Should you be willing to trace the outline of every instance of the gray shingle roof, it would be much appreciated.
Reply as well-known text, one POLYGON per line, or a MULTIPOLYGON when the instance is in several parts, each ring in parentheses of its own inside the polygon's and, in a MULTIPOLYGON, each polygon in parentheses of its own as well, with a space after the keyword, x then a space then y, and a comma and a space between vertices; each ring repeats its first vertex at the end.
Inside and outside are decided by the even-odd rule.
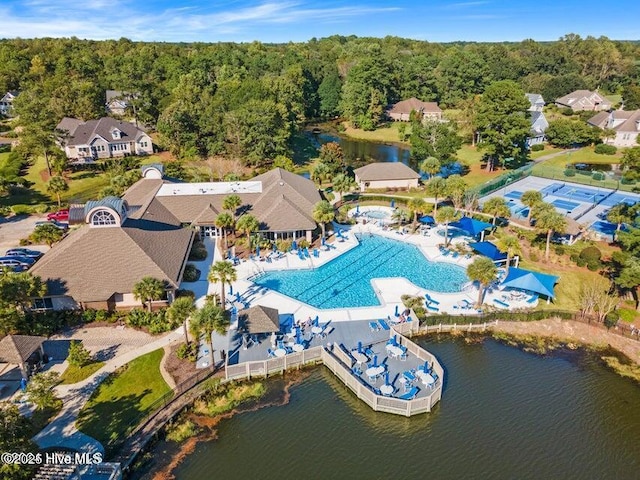
POLYGON ((47 337, 20 335, 6 335, 0 342, 0 363, 20 364, 27 360, 31 355, 34 352, 38 350, 47 337))
POLYGON ((577 90, 557 99, 556 98, 556 103, 576 109, 575 107, 586 110, 594 108, 596 104, 608 108, 611 106, 611 102, 599 93, 586 90, 577 90))
POLYGON ((127 143, 136 140, 144 132, 131 123, 120 121, 110 117, 104 117, 97 120, 90 120, 86 122, 81 122, 71 131, 74 121, 79 122, 78 120, 65 118, 58 124, 57 129, 70 131, 70 135, 66 143, 70 146, 81 145, 88 145, 97 135, 103 138, 110 143, 127 143), (122 133, 121 138, 114 139, 111 132, 115 129, 117 129, 122 133))
POLYGON ((64 117, 59 123, 56 127, 56 129, 66 133, 71 137, 75 131, 77 127, 83 123, 81 120, 73 118, 68 117, 64 117))
POLYGON ((595 115, 588 120, 588 123, 599 128, 611 128, 617 132, 639 132, 640 118, 640 109, 638 110, 627 111, 617 110, 610 112, 601 112, 595 115), (618 123, 614 126, 609 126, 610 121, 618 123))
POLYGON ((411 113, 411 111, 441 113, 442 111, 436 102, 423 102, 414 97, 395 103, 388 109, 388 113, 407 114, 411 113))
POLYGON ((253 334, 276 332, 280 330, 279 317, 279 310, 259 305, 239 312, 239 323, 244 331, 253 334))
POLYGON ((354 172, 361 181, 397 180, 408 179, 416 179, 420 178, 420 175, 406 165, 400 162, 378 162, 369 164, 354 170, 354 172))

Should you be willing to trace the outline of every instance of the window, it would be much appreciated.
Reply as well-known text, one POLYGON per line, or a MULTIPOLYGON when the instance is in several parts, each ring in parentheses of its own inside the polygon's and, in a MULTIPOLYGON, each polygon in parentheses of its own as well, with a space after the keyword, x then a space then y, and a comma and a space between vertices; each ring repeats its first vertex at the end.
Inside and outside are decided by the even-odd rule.
POLYGON ((53 309, 52 299, 50 298, 38 298, 34 299, 33 304, 34 309, 53 309))
POLYGON ((99 210, 92 214, 91 220, 91 224, 95 226, 116 225, 117 221, 114 215, 110 212, 106 210, 99 210))

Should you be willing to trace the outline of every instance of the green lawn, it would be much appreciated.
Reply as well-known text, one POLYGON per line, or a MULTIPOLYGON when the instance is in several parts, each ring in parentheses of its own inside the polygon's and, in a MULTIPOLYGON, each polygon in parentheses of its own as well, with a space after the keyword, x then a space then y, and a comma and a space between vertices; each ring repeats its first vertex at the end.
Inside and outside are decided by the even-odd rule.
POLYGON ((128 434, 132 432, 141 420, 143 415, 149 413, 153 407, 154 402, 171 392, 160 372, 159 366, 164 353, 163 349, 158 349, 134 360, 109 376, 98 388, 81 411, 76 424, 79 430, 97 439, 104 445, 107 452, 113 452, 120 442, 124 440, 128 434))
POLYGON ((544 156, 560 152, 562 152, 564 149, 559 148, 550 146, 549 145, 545 145, 545 149, 540 151, 531 151, 529 155, 530 158, 534 160, 544 156))
POLYGON ((83 366, 85 367, 77 367, 70 364, 61 376, 61 384, 71 384, 79 382, 87 378, 104 366, 104 362, 96 362, 83 366))
POLYGON ((345 128, 344 135, 352 138, 377 142, 386 142, 403 143, 408 146, 409 142, 402 142, 400 138, 398 129, 400 125, 405 125, 406 133, 410 134, 411 129, 409 123, 405 122, 390 122, 372 131, 367 131, 351 127, 347 121, 342 124, 345 128))

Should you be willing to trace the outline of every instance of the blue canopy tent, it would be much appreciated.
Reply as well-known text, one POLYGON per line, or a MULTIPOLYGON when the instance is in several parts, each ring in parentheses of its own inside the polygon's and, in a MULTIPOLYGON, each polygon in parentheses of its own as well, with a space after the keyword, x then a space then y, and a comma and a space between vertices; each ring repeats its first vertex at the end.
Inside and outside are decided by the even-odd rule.
POLYGON ((431 225, 435 224, 435 221, 433 217, 428 215, 424 215, 418 219, 419 221, 420 222, 424 224, 431 225))
POLYGON ((484 234, 485 230, 495 227, 490 223, 477 220, 470 217, 463 217, 458 221, 450 224, 451 227, 458 228, 465 231, 474 237, 481 234, 481 241, 485 240, 484 239, 484 234))
POLYGON ((496 263, 506 261, 507 257, 507 254, 500 251, 493 243, 489 242, 478 242, 474 243, 469 243, 469 247, 480 254, 489 258, 496 263))
POLYGON ((546 296, 548 300, 555 297, 554 287, 559 278, 558 276, 550 275, 513 267, 510 268, 506 277, 501 284, 502 287, 509 287, 534 292, 546 296))

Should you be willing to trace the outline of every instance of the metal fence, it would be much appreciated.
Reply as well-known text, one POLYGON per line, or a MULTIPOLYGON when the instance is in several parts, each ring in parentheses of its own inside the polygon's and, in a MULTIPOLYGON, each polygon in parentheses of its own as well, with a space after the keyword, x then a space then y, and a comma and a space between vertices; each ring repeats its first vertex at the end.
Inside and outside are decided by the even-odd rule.
POLYGON ((527 165, 505 173, 483 184, 469 190, 481 197, 490 194, 506 186, 530 175, 532 171, 532 165, 527 165))
POLYGON ((551 166, 543 162, 537 165, 533 169, 532 174, 539 177, 565 182, 569 182, 587 185, 594 187, 606 188, 615 190, 628 191, 630 192, 637 188, 636 182, 625 182, 605 176, 601 179, 594 177, 592 172, 551 166), (568 170, 571 174, 567 175, 568 170))

